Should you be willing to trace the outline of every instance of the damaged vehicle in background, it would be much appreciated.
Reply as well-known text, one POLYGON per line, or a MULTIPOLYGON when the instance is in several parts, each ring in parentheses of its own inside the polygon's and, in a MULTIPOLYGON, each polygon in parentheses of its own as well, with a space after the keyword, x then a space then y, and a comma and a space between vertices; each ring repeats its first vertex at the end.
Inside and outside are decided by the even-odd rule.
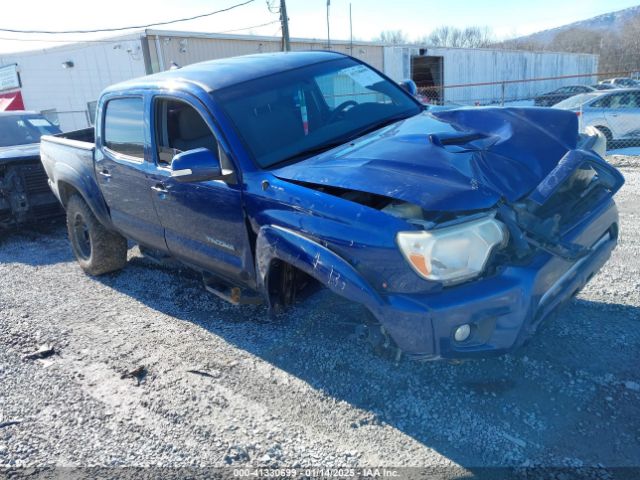
POLYGON ((42 135, 60 133, 60 129, 52 124, 41 115, 33 112, 19 111, 0 112, 0 230, 31 222, 53 217, 63 213, 58 201, 49 188, 46 174, 40 161, 39 152, 39 142, 42 135))
POLYGON ((623 176, 594 152, 579 135, 576 114, 543 108, 479 108, 430 112, 396 83, 354 58, 334 52, 299 52, 243 56, 202 63, 111 86, 100 96, 95 129, 42 138, 41 154, 52 188, 65 207, 71 245, 81 267, 92 276, 115 271, 127 265, 127 238, 137 242, 145 254, 159 260, 170 256, 201 272, 206 290, 237 304, 263 302, 276 313, 314 289, 324 287, 365 307, 372 316, 367 326, 372 341, 398 355, 426 360, 467 358, 503 353, 521 346, 549 314, 579 291, 605 263, 618 242, 618 215, 613 196, 623 183, 623 176))

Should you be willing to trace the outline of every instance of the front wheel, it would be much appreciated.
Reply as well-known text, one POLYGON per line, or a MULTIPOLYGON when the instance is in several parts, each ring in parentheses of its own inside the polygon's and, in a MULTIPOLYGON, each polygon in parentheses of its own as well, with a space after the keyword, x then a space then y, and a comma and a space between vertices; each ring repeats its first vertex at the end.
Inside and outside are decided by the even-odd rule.
POLYGON ((90 275, 98 275, 122 269, 126 265, 127 253, 127 240, 118 233, 110 231, 101 224, 83 199, 77 195, 73 195, 67 203, 67 228, 72 249, 81 268, 90 275))
POLYGON ((606 127, 602 126, 596 126, 595 128, 606 137, 607 149, 609 149, 610 145, 613 141, 613 135, 610 129, 606 127))

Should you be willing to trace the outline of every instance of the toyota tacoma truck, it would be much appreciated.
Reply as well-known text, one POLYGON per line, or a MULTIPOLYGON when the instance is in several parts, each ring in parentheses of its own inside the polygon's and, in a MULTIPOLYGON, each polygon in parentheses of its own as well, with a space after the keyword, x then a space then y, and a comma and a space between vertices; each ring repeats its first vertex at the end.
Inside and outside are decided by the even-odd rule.
POLYGON ((59 129, 39 114, 25 111, 0 112, 0 231, 20 225, 61 215, 63 212, 58 201, 49 188, 47 182, 47 177, 39 158, 39 143, 41 135, 61 133, 59 129))
POLYGON ((142 251, 156 259, 171 257, 200 272, 206 289, 236 304, 265 302, 276 313, 315 288, 323 287, 365 307, 371 316, 367 329, 384 345, 418 360, 461 359, 508 352, 523 344, 547 316, 582 288, 606 262, 618 240, 618 216, 613 197, 624 181, 620 173, 580 140, 576 116, 570 112, 538 108, 475 108, 430 112, 392 80, 358 60, 335 52, 299 52, 243 56, 206 62, 121 83, 106 89, 99 100, 95 129, 42 138, 41 155, 52 189, 66 210, 70 243, 80 265, 91 276, 123 269, 127 259, 127 238, 139 244, 142 251))

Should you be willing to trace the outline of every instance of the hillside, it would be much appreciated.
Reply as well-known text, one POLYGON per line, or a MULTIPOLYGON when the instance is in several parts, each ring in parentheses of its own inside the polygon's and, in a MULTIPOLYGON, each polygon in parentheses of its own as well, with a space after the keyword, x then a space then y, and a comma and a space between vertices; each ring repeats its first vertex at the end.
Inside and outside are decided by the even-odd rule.
POLYGON ((559 33, 573 29, 580 29, 615 34, 621 31, 624 24, 635 17, 640 17, 640 5, 629 8, 604 14, 584 20, 572 23, 551 29, 545 30, 529 35, 517 38, 517 42, 531 42, 539 44, 543 46, 549 45, 559 33))

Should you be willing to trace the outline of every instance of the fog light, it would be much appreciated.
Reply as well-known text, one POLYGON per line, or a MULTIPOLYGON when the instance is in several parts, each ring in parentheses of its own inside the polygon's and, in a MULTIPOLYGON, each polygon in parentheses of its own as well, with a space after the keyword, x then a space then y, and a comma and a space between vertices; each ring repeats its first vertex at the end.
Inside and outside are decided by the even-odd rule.
POLYGON ((471 328, 469 324, 465 324, 460 326, 456 329, 454 333, 454 337, 457 342, 463 342, 469 338, 471 332, 471 328))

